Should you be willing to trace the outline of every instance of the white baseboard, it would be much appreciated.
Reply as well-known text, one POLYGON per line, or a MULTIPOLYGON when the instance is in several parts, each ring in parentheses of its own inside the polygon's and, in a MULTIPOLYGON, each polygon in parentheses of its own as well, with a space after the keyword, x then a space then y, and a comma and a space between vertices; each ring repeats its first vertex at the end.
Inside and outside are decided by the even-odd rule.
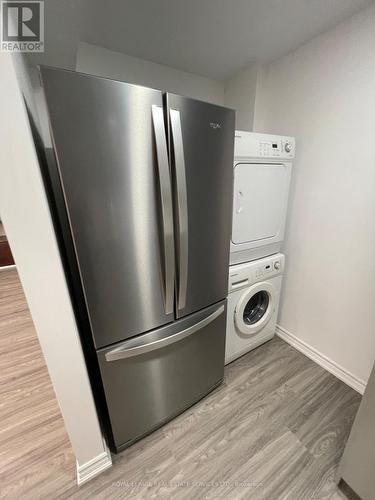
POLYGON ((79 465, 77 461, 77 483, 79 486, 83 484, 96 476, 108 468, 112 466, 112 461, 111 454, 109 450, 105 444, 105 451, 84 464, 79 465))
POLYGON ((363 394, 366 387, 366 383, 335 362, 330 359, 303 341, 299 339, 294 335, 279 325, 276 325, 276 333, 279 337, 312 360, 342 381, 361 394, 363 394))
POLYGON ((6 271, 11 269, 15 269, 16 267, 16 265, 14 264, 11 265, 3 266, 0 267, 0 272, 2 271, 6 271))

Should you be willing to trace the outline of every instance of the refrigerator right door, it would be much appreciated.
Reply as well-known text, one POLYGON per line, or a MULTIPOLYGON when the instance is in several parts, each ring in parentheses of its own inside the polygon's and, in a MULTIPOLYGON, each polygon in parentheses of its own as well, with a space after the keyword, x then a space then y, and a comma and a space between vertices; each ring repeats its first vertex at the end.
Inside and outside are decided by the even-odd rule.
POLYGON ((219 301, 227 296, 229 255, 229 245, 231 233, 233 189, 233 165, 235 121, 235 114, 233 110, 169 93, 166 95, 169 130, 169 147, 172 171, 175 217, 176 259, 176 317, 183 317, 219 301))

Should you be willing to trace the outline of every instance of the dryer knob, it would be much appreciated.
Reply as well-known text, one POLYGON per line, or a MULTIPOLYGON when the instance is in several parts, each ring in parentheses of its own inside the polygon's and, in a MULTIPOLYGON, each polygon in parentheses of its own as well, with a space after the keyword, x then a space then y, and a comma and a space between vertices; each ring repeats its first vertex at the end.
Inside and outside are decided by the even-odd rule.
POLYGON ((278 261, 277 260, 274 264, 274 268, 275 270, 279 270, 281 266, 280 262, 278 261))
POLYGON ((288 141, 289 142, 286 142, 284 147, 286 152, 289 153, 292 151, 292 143, 288 141))

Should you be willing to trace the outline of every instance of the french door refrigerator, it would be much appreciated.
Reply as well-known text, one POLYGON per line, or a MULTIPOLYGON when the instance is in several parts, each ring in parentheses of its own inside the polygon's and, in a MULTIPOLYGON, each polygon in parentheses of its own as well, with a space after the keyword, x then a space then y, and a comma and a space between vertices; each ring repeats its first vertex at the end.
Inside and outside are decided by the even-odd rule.
POLYGON ((234 112, 225 108, 157 90, 55 68, 41 67, 40 72, 44 98, 43 107, 49 127, 48 140, 43 140, 46 163, 45 179, 89 370, 91 380, 105 432, 112 450, 117 452, 164 423, 200 399, 220 383, 223 378, 227 290, 232 203, 232 173, 234 130, 234 112))

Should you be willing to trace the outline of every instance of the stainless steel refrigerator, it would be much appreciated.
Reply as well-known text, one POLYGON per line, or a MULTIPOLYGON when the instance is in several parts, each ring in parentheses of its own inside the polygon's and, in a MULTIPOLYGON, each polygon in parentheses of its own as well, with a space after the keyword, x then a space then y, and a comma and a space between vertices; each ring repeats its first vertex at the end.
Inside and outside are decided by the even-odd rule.
POLYGON ((232 172, 234 129, 234 112, 225 108, 157 90, 55 68, 41 67, 40 72, 44 101, 41 110, 49 124, 49 138, 42 143, 46 166, 43 172, 90 375, 105 433, 113 451, 119 451, 192 405, 219 384, 223 379, 227 288, 232 205, 232 172))

